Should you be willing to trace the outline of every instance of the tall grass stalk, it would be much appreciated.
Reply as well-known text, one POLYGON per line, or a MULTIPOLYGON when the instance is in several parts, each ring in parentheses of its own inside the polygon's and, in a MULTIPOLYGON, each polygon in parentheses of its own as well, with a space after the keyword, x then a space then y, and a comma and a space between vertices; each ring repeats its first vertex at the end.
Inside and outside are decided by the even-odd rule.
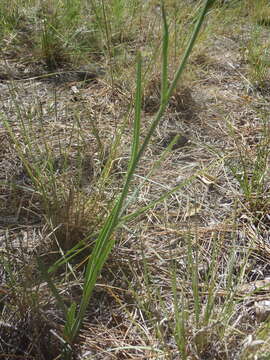
POLYGON ((175 321, 173 334, 178 348, 179 353, 180 353, 183 360, 187 359, 186 342, 187 341, 186 336, 186 325, 188 318, 188 313, 186 309, 185 297, 183 289, 181 289, 181 301, 179 301, 179 294, 177 290, 177 279, 176 270, 174 267, 172 270, 172 277, 171 284, 172 282, 173 303, 173 307, 174 317, 175 321))
POLYGON ((149 128, 141 147, 139 147, 141 114, 141 91, 142 87, 141 74, 141 58, 138 54, 137 67, 135 114, 133 133, 132 152, 124 185, 122 191, 104 225, 100 232, 88 262, 85 273, 85 277, 81 301, 77 314, 73 303, 66 313, 66 318, 65 335, 68 342, 73 343, 76 339, 79 333, 94 288, 98 277, 114 245, 115 240, 111 236, 113 232, 118 225, 120 220, 121 211, 128 193, 135 170, 147 147, 152 136, 164 113, 169 100, 183 72, 190 54, 193 48, 203 22, 208 10, 215 0, 206 0, 187 46, 173 80, 169 88, 167 88, 167 68, 168 46, 168 40, 169 36, 164 7, 162 4, 163 28, 163 52, 162 57, 163 61, 162 72, 162 90, 160 107, 149 128))
MULTIPOLYGON (((192 287, 194 302, 196 324, 197 328, 199 325, 201 309, 201 305, 200 307, 201 301, 199 291, 198 270, 198 246, 196 243, 195 249, 195 254, 193 254, 192 247, 192 241, 191 236, 188 236, 188 261, 190 276, 192 280, 192 287)), ((197 234, 196 236, 196 241, 197 243, 197 234)))

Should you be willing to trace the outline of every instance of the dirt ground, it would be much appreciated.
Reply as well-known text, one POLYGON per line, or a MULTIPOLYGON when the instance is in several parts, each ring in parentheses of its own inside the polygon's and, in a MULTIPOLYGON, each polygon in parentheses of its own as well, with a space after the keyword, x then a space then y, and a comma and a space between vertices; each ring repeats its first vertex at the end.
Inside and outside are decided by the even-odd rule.
MULTIPOLYGON (((244 51, 248 29, 242 29, 241 33, 215 37, 204 51, 197 49, 188 63, 194 73, 194 80, 179 85, 136 172, 133 184, 142 186, 140 192, 125 211, 125 215, 147 204, 178 185, 179 189, 149 211, 116 232, 117 242, 95 292, 81 338, 83 344, 80 359, 158 359, 150 348, 159 342, 153 331, 141 336, 147 316, 137 305, 143 303, 157 318, 163 316, 147 302, 150 297, 143 279, 146 271, 152 287, 156 286, 164 309, 163 334, 169 349, 173 351, 176 345, 168 325, 173 307, 169 272, 173 261, 177 266, 177 273, 182 280, 187 269, 187 243, 196 244, 200 266, 199 280, 202 287, 206 280, 205 271, 211 264, 209 257, 218 242, 218 266, 225 269, 230 253, 235 250, 234 272, 240 271, 242 259, 251 248, 257 249, 247 262, 244 281, 238 289, 236 297, 241 297, 260 281, 268 281, 270 274, 269 258, 270 254, 269 212, 263 206, 269 203, 269 182, 264 192, 264 198, 255 210, 248 204, 233 170, 242 171, 242 157, 249 166, 248 171, 253 172, 259 144, 267 130, 269 135, 270 83, 255 84, 248 80, 249 66, 244 51), (179 139, 159 166, 155 164, 175 135, 179 135, 179 139), (104 349, 121 348, 113 353, 104 349)), ((45 250, 54 251, 52 231, 45 217, 39 194, 29 175, 26 163, 43 167, 49 148, 59 180, 67 189, 77 176, 77 153, 84 154, 78 193, 85 199, 96 194, 98 180, 121 123, 127 120, 110 172, 110 179, 101 195, 100 214, 106 216, 106 201, 115 197, 124 178, 130 149, 133 112, 130 108, 131 96, 123 84, 116 82, 111 84, 109 71, 105 69, 104 73, 85 70, 60 70, 61 74, 47 77, 38 64, 35 68, 11 56, 0 62, 0 225, 0 247, 2 252, 12 254, 18 270, 26 280, 28 271, 32 290, 33 272, 37 271, 31 259, 45 250), (68 150, 67 165, 63 166, 63 149, 68 150), (10 135, 4 121, 12 128, 15 139, 10 135), (85 72, 92 75, 84 81, 85 72), (102 142, 103 157, 98 139, 102 142)), ((143 137, 159 105, 159 76, 147 84, 144 95, 142 130, 143 137)), ((227 349, 215 347, 214 334, 199 359, 236 359, 241 347, 236 346, 236 336, 226 340, 227 349)), ((41 331, 50 326, 62 328, 61 314, 54 310, 54 299, 41 284, 39 289, 45 326, 41 331)), ((260 321, 256 315, 255 302, 253 298, 239 302, 239 317, 245 309, 247 319, 242 315, 238 330, 245 326, 246 335, 260 321)), ((74 226, 71 241, 73 245, 90 230, 88 221, 78 232, 74 226)), ((13 297, 6 287, 6 270, 0 273, 0 296, 13 297)), ((216 295, 216 302, 222 303, 224 296, 223 271, 216 274, 220 293, 216 295)), ((78 292, 77 285, 71 281, 66 287, 66 295, 76 299, 78 292)), ((255 301, 267 300, 269 294, 262 291, 255 301)), ((22 324, 29 323, 29 319, 23 319, 22 324)), ((20 330, 14 325, 14 334, 20 330)), ((170 358, 180 359, 179 354, 170 358)), ((265 176, 269 180, 270 172, 265 176)))

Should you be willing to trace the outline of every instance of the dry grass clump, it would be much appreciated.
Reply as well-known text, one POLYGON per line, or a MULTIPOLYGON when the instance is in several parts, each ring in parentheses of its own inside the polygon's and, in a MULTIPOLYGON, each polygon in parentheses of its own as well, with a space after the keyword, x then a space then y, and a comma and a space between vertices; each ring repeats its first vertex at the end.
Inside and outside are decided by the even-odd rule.
MULTIPOLYGON (((169 104, 169 108, 171 112, 175 111, 183 117, 183 119, 187 119, 194 117, 196 111, 198 107, 192 96, 192 90, 187 86, 179 86, 174 92, 170 100, 169 104)), ((158 109, 160 105, 161 88, 160 79, 160 74, 158 77, 156 74, 156 78, 152 78, 147 84, 144 95, 143 104, 143 110, 148 114, 154 114, 158 109)))

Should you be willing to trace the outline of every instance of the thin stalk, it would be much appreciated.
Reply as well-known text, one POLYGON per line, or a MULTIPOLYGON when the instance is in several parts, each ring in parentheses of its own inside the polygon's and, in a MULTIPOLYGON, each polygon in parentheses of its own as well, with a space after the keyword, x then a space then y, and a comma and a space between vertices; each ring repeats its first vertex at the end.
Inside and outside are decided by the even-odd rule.
POLYGON ((162 4, 161 11, 162 9, 163 29, 163 35, 162 48, 163 46, 162 53, 162 75, 161 94, 161 104, 166 102, 166 95, 168 88, 168 54, 169 36, 168 27, 165 10, 164 6, 164 2, 162 0, 162 4))

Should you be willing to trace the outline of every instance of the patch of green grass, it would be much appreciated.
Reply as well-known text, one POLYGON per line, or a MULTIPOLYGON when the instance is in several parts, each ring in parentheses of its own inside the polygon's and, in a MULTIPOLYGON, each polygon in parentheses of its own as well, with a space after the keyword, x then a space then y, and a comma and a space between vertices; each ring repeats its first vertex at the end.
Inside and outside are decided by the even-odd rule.
POLYGON ((263 89, 265 82, 267 82, 269 75, 268 68, 270 63, 269 60, 269 43, 263 40, 262 31, 261 27, 256 25, 252 33, 252 37, 249 42, 247 49, 247 54, 246 54, 249 65, 249 73, 250 73, 249 77, 252 83, 256 84, 263 89))
MULTIPOLYGON (((247 144, 243 146, 236 147, 238 148, 239 161, 237 166, 232 166, 233 173, 238 182, 243 195, 243 203, 245 207, 255 219, 259 222, 264 219, 269 210, 269 200, 267 194, 269 151, 269 130, 267 124, 267 120, 263 119, 260 125, 261 130, 259 139, 252 139, 252 133, 250 139, 251 144, 247 144)), ((262 116, 267 118, 267 115, 261 114, 262 116)))

